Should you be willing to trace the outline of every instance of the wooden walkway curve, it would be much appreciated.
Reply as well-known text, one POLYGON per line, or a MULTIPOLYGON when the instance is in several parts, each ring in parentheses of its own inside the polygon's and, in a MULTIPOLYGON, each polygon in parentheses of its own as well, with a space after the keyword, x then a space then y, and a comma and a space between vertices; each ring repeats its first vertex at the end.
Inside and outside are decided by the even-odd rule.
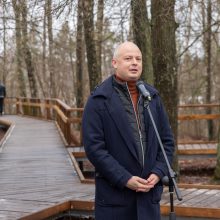
POLYGON ((15 125, 9 137, 3 146, 2 152, 0 154, 0 220, 14 220, 26 215, 46 208, 65 201, 76 199, 78 200, 83 199, 89 200, 93 199, 94 191, 94 186, 90 185, 80 184, 79 178, 74 170, 68 155, 57 128, 54 122, 32 119, 33 118, 14 116, 4 116, 0 118, 10 121, 15 125))
MULTIPOLYGON (((93 210, 94 194, 94 184, 82 184, 74 168, 68 152, 55 124, 53 121, 39 120, 28 117, 14 116, 2 116, 0 119, 10 121, 15 125, 4 143, 0 155, 0 220, 29 219, 40 219, 39 216, 51 207, 57 208, 63 204, 63 211, 66 206, 70 208, 74 206, 74 201, 85 201, 88 209, 93 210)), ((200 217, 202 219, 208 219, 208 217, 216 219, 220 219, 220 187, 213 188, 198 186, 180 185, 183 198, 182 202, 175 200, 175 207, 177 216, 186 216, 185 218, 179 217, 177 219, 192 219, 187 216, 200 217)), ((167 215, 169 212, 169 195, 166 188, 161 203, 161 213, 167 215)))

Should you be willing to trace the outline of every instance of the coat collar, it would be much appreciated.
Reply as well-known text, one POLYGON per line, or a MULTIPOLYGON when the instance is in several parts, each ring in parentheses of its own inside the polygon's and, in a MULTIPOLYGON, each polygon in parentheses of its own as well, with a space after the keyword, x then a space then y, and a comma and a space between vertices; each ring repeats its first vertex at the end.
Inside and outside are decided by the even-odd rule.
MULTIPOLYGON (((112 75, 104 81, 99 85, 96 87, 92 93, 93 98, 94 97, 98 96, 102 96, 106 98, 111 98, 112 94, 114 91, 114 89, 112 85, 113 85, 113 78, 114 76, 112 75)), ((157 94, 158 94, 158 91, 153 87, 148 84, 145 84, 145 86, 150 93, 150 94, 152 98, 157 94)))

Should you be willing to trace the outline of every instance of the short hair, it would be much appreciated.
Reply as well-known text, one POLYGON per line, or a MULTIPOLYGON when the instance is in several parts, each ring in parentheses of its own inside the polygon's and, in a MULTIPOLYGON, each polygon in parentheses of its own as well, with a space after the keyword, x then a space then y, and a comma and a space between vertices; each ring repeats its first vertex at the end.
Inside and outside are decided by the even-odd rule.
POLYGON ((121 44, 122 43, 118 44, 114 50, 113 54, 113 58, 116 58, 118 56, 118 52, 121 44))
POLYGON ((118 57, 119 51, 120 49, 123 45, 128 43, 129 44, 133 44, 134 45, 140 50, 138 46, 134 43, 130 41, 125 41, 125 42, 118 44, 115 49, 113 54, 113 58, 114 58, 118 57))

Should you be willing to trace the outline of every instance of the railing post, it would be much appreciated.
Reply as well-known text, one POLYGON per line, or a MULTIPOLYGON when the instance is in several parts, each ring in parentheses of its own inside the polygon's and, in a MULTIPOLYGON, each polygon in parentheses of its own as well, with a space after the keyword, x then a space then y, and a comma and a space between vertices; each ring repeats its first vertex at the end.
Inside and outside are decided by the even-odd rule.
POLYGON ((47 120, 51 120, 52 119, 51 114, 51 109, 50 100, 47 99, 46 102, 46 118, 47 120))
POLYGON ((18 116, 19 112, 19 98, 16 98, 16 113, 18 116))
POLYGON ((16 100, 16 114, 23 114, 22 102, 21 97, 17 97, 16 100))
POLYGON ((65 132, 66 130, 66 138, 68 145, 71 145, 71 120, 70 122, 71 115, 71 111, 68 111, 67 109, 66 114, 67 120, 66 127, 65 132))

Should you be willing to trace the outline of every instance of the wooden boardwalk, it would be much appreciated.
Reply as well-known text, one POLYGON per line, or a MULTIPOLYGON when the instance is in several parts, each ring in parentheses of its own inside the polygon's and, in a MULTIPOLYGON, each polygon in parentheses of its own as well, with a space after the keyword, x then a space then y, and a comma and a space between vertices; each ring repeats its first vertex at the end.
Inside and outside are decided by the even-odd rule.
MULTIPOLYGON (((94 184, 82 184, 73 166, 66 148, 58 131, 54 122, 39 120, 25 117, 15 116, 4 116, 0 118, 13 122, 14 126, 9 136, 3 145, 3 148, 0 154, 0 220, 10 220, 19 219, 34 213, 39 213, 43 210, 47 210, 47 208, 70 201, 80 200, 85 201, 93 208, 94 194, 94 184)), ((220 187, 213 188, 198 186, 181 185, 181 190, 183 197, 183 201, 174 200, 177 216, 186 216, 203 217, 203 219, 213 218, 220 219, 220 187)), ((169 195, 166 188, 161 203, 161 212, 166 215, 169 211, 169 195)), ((192 219, 187 217, 185 219, 192 219)))
POLYGON ((72 165, 57 128, 53 121, 51 122, 24 117, 14 116, 4 116, 0 119, 5 119, 14 123, 15 125, 0 154, 0 220, 13 220, 56 204, 64 201, 77 199, 90 200, 94 198, 94 185, 89 185, 81 184, 77 175, 72 165))
POLYGON ((200 142, 202 143, 190 144, 178 144, 178 154, 180 159, 190 159, 200 158, 198 159, 207 158, 216 158, 217 152, 217 143, 207 142, 208 143, 204 143, 200 142))

